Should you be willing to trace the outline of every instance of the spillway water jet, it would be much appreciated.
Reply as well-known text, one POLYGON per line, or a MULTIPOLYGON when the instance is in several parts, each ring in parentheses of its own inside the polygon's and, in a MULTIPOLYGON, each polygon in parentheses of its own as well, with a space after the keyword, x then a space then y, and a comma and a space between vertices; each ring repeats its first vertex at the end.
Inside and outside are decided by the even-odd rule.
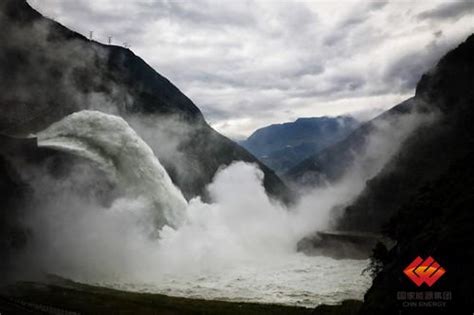
POLYGON ((97 111, 84 110, 70 115, 55 123, 37 134, 37 142, 39 147, 44 147, 66 152, 82 157, 91 161, 106 173, 108 177, 122 188, 129 196, 144 197, 151 205, 156 226, 159 229, 166 225, 176 229, 184 222, 187 203, 180 190, 176 187, 152 150, 121 117, 107 114, 97 111))

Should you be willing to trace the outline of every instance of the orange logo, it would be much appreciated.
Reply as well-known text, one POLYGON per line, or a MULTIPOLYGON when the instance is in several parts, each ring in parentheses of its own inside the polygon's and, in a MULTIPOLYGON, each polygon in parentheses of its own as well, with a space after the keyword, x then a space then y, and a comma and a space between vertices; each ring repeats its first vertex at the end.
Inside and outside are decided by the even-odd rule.
POLYGON ((418 286, 421 286, 424 282, 430 287, 441 277, 445 274, 446 270, 437 263, 431 256, 424 260, 419 256, 413 261, 413 262, 404 269, 404 274, 418 286))

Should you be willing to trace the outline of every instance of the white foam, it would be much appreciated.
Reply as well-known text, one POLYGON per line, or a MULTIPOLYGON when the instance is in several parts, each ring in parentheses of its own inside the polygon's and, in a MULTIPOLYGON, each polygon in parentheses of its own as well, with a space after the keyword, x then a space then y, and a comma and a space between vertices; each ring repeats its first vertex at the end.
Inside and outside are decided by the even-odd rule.
POLYGON ((88 159, 94 162, 121 186, 126 190, 129 196, 144 196, 153 204, 155 220, 158 228, 168 225, 176 229, 184 220, 187 203, 179 189, 176 188, 165 170, 151 149, 121 117, 106 114, 96 111, 82 111, 70 115, 37 134, 38 146, 51 148, 68 152, 88 159))

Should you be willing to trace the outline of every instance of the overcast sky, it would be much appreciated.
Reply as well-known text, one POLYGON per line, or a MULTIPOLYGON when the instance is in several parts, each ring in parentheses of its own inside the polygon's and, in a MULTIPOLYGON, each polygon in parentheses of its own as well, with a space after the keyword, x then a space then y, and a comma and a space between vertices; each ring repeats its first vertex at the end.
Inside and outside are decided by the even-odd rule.
POLYGON ((30 4, 44 14, 87 36, 90 30, 94 30, 94 39, 105 43, 110 35, 114 44, 129 43, 133 51, 176 85, 201 109, 209 123, 220 132, 234 139, 242 139, 261 126, 295 120, 299 117, 309 117, 355 113, 361 117, 367 117, 388 108, 413 95, 415 86, 421 74, 433 66, 442 55, 465 39, 474 29, 474 0, 462 2, 425 0, 421 1, 318 1, 196 0, 190 1, 140 0, 121 1, 113 0, 27 0, 30 4))

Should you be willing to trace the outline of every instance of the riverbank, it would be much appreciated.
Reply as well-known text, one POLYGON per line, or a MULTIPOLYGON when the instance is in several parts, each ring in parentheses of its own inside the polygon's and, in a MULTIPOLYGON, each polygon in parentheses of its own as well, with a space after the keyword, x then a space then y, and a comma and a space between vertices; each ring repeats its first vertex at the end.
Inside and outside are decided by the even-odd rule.
POLYGON ((23 313, 71 314, 163 314, 168 315, 195 314, 224 315, 243 314, 250 315, 254 314, 317 315, 353 315, 357 313, 361 305, 360 301, 350 300, 344 301, 341 305, 329 306, 325 305, 319 306, 315 309, 294 306, 205 300, 174 297, 158 294, 128 292, 105 288, 80 284, 68 281, 50 283, 20 282, 3 288, 0 293, 0 314, 23 313))

